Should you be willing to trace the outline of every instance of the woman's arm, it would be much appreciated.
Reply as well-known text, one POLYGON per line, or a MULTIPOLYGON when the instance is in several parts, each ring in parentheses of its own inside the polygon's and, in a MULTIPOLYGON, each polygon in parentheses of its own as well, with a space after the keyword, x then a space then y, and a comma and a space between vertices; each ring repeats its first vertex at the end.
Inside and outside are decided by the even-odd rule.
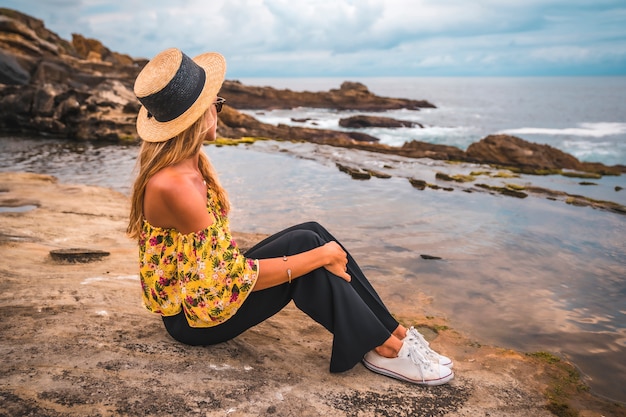
POLYGON ((347 259, 347 255, 337 242, 331 241, 317 248, 304 252, 286 257, 286 261, 282 258, 259 259, 259 275, 253 291, 261 290, 289 282, 289 270, 291 273, 291 280, 295 279, 312 271, 318 268, 323 267, 332 273, 349 282, 351 279, 350 275, 346 272, 347 259))
MULTIPOLYGON (((201 231, 211 225, 216 220, 206 211, 206 188, 194 183, 191 176, 181 174, 175 170, 169 169, 164 169, 149 184, 146 193, 144 206, 145 216, 152 225, 165 228, 173 228, 184 234, 201 231)), ((351 277, 346 271, 347 255, 338 243, 333 241, 311 250, 294 255, 288 256, 286 262, 283 258, 259 259, 259 273, 253 291, 261 290, 289 282, 289 270, 293 280, 318 268, 324 267, 330 272, 350 282, 351 277)))

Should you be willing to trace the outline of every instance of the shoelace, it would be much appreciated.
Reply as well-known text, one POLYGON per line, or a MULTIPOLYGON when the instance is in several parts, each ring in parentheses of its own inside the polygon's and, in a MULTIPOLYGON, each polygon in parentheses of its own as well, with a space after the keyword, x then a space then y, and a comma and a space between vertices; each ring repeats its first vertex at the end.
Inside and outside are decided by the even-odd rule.
POLYGON ((439 355, 433 350, 429 347, 429 343, 426 340, 414 327, 410 327, 407 331, 407 338, 409 339, 411 338, 416 339, 419 345, 419 349, 423 351, 428 358, 430 360, 438 362, 439 360, 439 355))
POLYGON ((428 359, 414 346, 409 346, 408 353, 409 357, 414 364, 419 368, 423 383, 426 379, 424 374, 424 370, 427 369, 434 372, 433 363, 428 359))
POLYGON ((411 336, 417 339, 424 345, 428 347, 429 346, 429 342, 424 338, 422 334, 417 331, 412 325, 407 331, 407 336, 411 336))

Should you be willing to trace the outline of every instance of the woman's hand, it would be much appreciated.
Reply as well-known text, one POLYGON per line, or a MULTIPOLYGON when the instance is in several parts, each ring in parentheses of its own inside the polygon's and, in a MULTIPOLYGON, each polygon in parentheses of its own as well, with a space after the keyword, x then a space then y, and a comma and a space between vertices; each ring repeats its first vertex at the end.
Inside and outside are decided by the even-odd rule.
POLYGON ((292 280, 303 276, 316 269, 323 267, 331 273, 349 282, 351 281, 351 276, 347 273, 346 268, 348 260, 347 254, 337 242, 332 241, 316 248, 290 256, 274 258, 259 259, 260 271, 256 282, 253 291, 257 291, 283 284, 292 280))
POLYGON ((351 281, 351 276, 347 272, 347 265, 348 261, 346 253, 337 242, 333 241, 327 243, 323 246, 326 252, 329 262, 323 267, 327 270, 333 274, 338 276, 349 282, 351 281))

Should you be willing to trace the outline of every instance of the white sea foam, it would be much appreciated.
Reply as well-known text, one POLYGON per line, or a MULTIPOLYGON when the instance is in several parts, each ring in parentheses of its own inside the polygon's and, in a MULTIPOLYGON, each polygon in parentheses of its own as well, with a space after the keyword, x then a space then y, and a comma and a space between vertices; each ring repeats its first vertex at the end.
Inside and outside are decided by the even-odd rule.
POLYGON ((381 143, 393 146, 401 146, 405 143, 415 140, 437 144, 443 144, 455 146, 463 148, 468 145, 468 133, 471 129, 464 127, 446 127, 426 126, 422 128, 417 127, 413 128, 407 128, 391 129, 377 128, 363 129, 363 132, 379 138, 381 143))
POLYGON ((559 148, 573 155, 579 159, 584 160, 598 161, 599 160, 608 160, 616 153, 615 145, 609 141, 599 141, 595 140, 591 141, 587 139, 571 139, 562 141, 558 144, 559 148))
POLYGON ((514 129, 507 129, 501 131, 498 133, 516 135, 559 135, 578 136, 593 137, 598 138, 607 136, 623 134, 626 133, 626 123, 581 123, 576 127, 559 129, 553 128, 546 128, 526 127, 514 129))

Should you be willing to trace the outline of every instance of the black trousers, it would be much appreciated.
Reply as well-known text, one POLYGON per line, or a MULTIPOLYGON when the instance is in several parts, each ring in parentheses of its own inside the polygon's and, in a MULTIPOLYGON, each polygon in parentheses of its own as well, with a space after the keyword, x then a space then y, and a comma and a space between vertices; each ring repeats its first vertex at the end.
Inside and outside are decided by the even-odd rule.
MULTIPOLYGON (((288 283, 251 293, 235 315, 222 324, 208 328, 193 328, 189 326, 183 313, 163 318, 166 329, 174 339, 189 345, 209 345, 223 342, 231 339, 279 312, 292 300, 298 308, 324 327, 334 335, 330 365, 330 372, 342 372, 350 369, 358 363, 368 351, 383 344, 399 324, 391 315, 353 258, 348 254, 347 270, 353 279, 349 283, 321 267, 288 283)), ((288 228, 263 240, 245 253, 246 257, 260 259, 294 255, 315 248, 335 239, 329 232, 316 222, 308 222, 288 228)))

